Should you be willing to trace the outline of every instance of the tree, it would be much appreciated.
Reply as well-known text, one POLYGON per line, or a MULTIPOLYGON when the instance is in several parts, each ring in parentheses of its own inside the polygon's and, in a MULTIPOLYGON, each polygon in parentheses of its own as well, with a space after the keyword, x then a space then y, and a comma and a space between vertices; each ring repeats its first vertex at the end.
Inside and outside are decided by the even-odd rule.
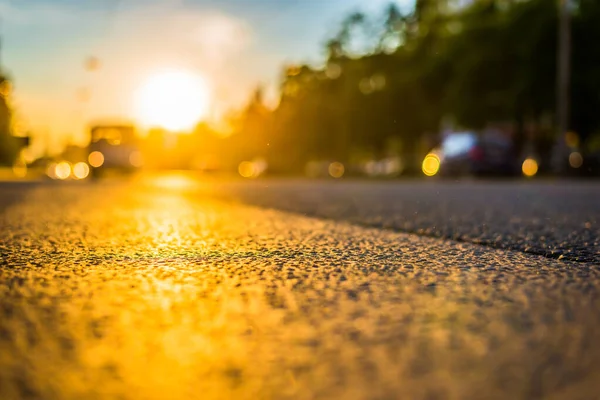
POLYGON ((7 77, 0 75, 0 165, 12 165, 16 159, 21 148, 19 142, 12 134, 12 114, 9 103, 9 98, 11 90, 11 84, 7 77))
MULTIPOLYGON (((418 0, 412 12, 404 14, 394 5, 387 6, 380 20, 359 12, 348 15, 325 47, 327 57, 323 67, 294 66, 284 69, 279 106, 274 111, 262 114, 252 105, 244 111, 244 125, 236 139, 252 154, 265 155, 282 171, 300 171, 308 160, 356 161, 360 157, 381 157, 389 151, 390 140, 399 143, 410 170, 417 171, 424 152, 425 140, 439 132, 443 120, 449 117, 462 127, 479 131, 492 124, 501 124, 516 132, 515 143, 518 149, 529 140, 543 156, 545 143, 552 139, 548 123, 555 115, 555 98, 557 10, 555 2, 547 0, 483 0, 462 4, 455 0, 418 0), (268 151, 264 153, 264 142, 271 143, 268 151)), ((600 130, 600 47, 595 45, 600 35, 600 3, 595 0, 576 0, 573 21, 573 76, 571 125, 583 139, 600 130)), ((255 97, 249 104, 261 104, 255 97)))

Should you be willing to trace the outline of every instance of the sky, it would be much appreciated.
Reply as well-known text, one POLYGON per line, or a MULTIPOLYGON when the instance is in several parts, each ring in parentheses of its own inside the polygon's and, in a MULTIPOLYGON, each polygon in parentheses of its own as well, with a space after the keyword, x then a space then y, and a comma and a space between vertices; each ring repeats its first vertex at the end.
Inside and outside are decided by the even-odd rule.
POLYGON ((324 60, 324 42, 334 34, 344 16, 350 12, 360 10, 378 14, 392 1, 406 8, 413 0, 0 0, 2 45, 0 60, 3 70, 9 73, 14 83, 14 106, 21 125, 32 132, 38 145, 56 149, 68 143, 84 144, 86 139, 85 128, 90 122, 110 118, 131 118, 135 116, 133 96, 149 77, 164 69, 182 69, 204 77, 210 94, 210 115, 217 115, 243 104, 258 83, 265 87, 271 100, 275 99, 282 65, 294 63, 318 63, 324 60), (85 62, 90 56, 99 59, 98 68, 91 70, 85 68, 85 62))

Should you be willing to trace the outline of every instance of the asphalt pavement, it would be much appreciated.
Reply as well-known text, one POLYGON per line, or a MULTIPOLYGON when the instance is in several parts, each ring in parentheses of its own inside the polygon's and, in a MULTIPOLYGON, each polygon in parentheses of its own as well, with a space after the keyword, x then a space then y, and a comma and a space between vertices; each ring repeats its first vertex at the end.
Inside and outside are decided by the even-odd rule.
POLYGON ((275 180, 242 181, 216 181, 209 190, 250 204, 280 209, 312 216, 348 221, 362 225, 480 244, 497 248, 510 249, 557 259, 600 263, 600 182, 596 180, 580 181, 475 181, 471 180, 453 181, 421 180, 398 182, 391 181, 275 180))
POLYGON ((600 391, 600 267, 598 263, 598 188, 592 184, 568 184, 569 192, 557 186, 471 183, 461 184, 255 181, 242 183, 193 180, 188 176, 165 176, 123 181, 0 184, 0 399, 395 399, 598 399, 600 391), (554 251, 540 254, 521 243, 521 236, 539 248, 545 237, 554 251), (473 243, 483 237, 477 229, 506 238, 499 242, 473 243), (567 253, 569 246, 579 246, 577 252, 567 253), (460 230, 459 240, 449 240, 460 230))

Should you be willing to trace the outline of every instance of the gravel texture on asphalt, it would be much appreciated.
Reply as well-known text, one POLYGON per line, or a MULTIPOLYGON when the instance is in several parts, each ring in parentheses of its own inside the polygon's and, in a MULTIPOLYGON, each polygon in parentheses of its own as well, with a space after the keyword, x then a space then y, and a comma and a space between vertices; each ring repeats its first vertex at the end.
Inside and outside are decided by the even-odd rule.
POLYGON ((597 399, 600 392, 600 268, 590 263, 550 259, 541 256, 313 218, 210 199, 205 188, 184 180, 165 179, 135 184, 82 184, 2 185, 0 203, 0 399, 335 399, 597 399))
POLYGON ((600 263, 600 181, 569 182, 463 181, 459 182, 437 181, 416 181, 392 182, 281 180, 270 179, 242 182, 215 183, 210 189, 223 197, 237 199, 250 204, 280 209, 312 216, 348 221, 366 226, 381 227, 409 233, 475 243, 498 248, 517 250, 553 258, 600 263))

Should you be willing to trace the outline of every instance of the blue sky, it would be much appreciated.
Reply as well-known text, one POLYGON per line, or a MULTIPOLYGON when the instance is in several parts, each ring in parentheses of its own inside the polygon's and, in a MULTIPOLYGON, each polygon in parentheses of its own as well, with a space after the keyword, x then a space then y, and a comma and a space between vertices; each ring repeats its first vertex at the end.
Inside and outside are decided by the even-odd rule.
MULTIPOLYGON (((87 121, 105 117, 132 117, 132 94, 145 78, 157 69, 169 67, 182 68, 203 75, 211 87, 213 111, 217 113, 241 103, 256 84, 263 83, 274 93, 283 63, 307 62, 318 63, 323 59, 323 43, 337 28, 344 15, 354 10, 363 10, 379 14, 391 0, 77 0, 0 0, 0 15, 2 19, 2 64, 15 80, 15 103, 20 117, 39 135, 53 136, 55 145, 71 140, 82 141, 84 127, 87 121), (100 58, 101 66, 96 72, 84 71, 84 59, 92 55, 100 58), (77 95, 85 90, 91 94, 88 102, 82 104, 77 95)), ((413 0, 392 0, 404 7, 409 7, 413 0)))

